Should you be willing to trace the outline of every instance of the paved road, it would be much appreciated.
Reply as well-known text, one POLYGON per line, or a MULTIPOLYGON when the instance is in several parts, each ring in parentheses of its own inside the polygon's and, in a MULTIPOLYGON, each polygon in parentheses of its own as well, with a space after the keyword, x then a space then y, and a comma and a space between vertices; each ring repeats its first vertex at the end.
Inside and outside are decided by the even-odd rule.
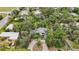
POLYGON ((7 16, 3 18, 0 22, 0 30, 8 21, 9 17, 7 16))

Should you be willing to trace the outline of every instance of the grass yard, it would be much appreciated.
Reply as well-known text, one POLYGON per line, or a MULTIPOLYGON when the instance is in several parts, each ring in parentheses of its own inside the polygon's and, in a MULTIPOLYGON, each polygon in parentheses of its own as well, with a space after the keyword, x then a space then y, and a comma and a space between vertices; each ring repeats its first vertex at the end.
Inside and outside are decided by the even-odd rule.
POLYGON ((0 12, 7 11, 11 11, 12 9, 16 9, 16 7, 0 7, 0 12))

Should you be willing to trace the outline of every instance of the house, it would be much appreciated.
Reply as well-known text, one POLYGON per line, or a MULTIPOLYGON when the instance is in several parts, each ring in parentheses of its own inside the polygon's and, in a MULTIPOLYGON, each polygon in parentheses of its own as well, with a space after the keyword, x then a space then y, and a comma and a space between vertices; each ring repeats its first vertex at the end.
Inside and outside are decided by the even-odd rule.
POLYGON ((32 31, 32 33, 39 33, 40 34, 42 38, 46 38, 46 33, 47 29, 45 28, 39 27, 41 28, 38 28, 32 31))
MULTIPOLYGON (((18 39, 19 33, 20 32, 2 32, 0 35, 0 37, 8 38, 5 40, 5 44, 7 42, 9 46, 10 47, 11 47, 15 45, 15 41, 18 39)), ((0 43, 2 43, 1 41, 0 43)))

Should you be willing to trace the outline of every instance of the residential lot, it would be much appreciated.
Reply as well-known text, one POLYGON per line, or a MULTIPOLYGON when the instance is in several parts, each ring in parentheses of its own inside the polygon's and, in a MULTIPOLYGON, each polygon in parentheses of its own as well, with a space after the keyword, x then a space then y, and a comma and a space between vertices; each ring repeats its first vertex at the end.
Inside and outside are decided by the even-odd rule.
POLYGON ((2 14, 0 15, 5 14, 5 16, 0 16, 0 50, 3 51, 71 51, 69 50, 74 51, 78 51, 79 49, 79 9, 78 7, 74 8, 76 7, 52 7, 54 8, 50 7, 51 8, 45 7, 47 8, 43 7, 41 8, 39 7, 0 7, 0 12, 2 14))

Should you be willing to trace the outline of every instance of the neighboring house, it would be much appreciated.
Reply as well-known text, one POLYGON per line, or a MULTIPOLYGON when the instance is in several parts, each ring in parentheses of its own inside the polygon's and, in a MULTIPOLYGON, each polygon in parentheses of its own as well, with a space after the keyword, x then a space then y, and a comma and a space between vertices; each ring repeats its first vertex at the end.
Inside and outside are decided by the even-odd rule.
POLYGON ((40 34, 42 38, 46 38, 46 33, 47 29, 45 28, 40 27, 40 28, 33 30, 32 33, 39 33, 40 34))
MULTIPOLYGON (((11 47, 15 45, 15 43, 16 39, 17 40, 19 36, 19 32, 2 32, 0 35, 0 37, 8 38, 4 41, 7 42, 8 42, 10 48, 11 47)), ((1 42, 0 41, 0 43, 1 43, 1 42)))

